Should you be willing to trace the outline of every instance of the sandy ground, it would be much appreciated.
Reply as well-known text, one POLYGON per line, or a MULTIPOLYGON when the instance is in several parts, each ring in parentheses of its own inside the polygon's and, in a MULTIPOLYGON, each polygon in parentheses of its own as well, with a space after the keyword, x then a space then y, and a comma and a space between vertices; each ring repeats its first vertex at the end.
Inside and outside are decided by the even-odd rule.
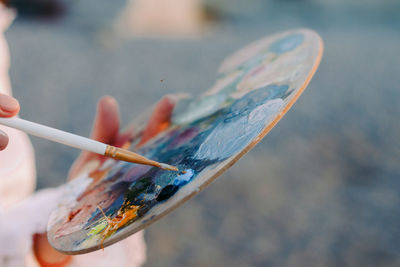
MULTIPOLYGON (((203 37, 188 39, 115 39, 109 31, 109 25, 121 8, 103 1, 95 6, 93 1, 72 4, 66 18, 51 22, 19 18, 7 33, 12 55, 11 77, 15 94, 22 104, 22 117, 83 135, 89 134, 97 100, 104 94, 115 95, 121 106, 124 125, 166 93, 181 92, 200 93, 212 85, 218 65, 229 54, 247 43, 277 31, 300 27, 309 27, 319 31, 325 42, 325 54, 320 68, 307 90, 287 115, 259 145, 201 194, 146 231, 148 246, 148 266, 322 266, 395 266, 400 264, 399 245, 400 205, 400 141, 399 106, 400 94, 400 20, 397 15, 400 7, 395 1, 388 1, 386 5, 357 1, 348 6, 345 1, 247 1, 216 1, 213 5, 222 20, 203 37)), ((37 159, 39 188, 58 185, 64 181, 69 167, 79 152, 53 143, 32 138, 37 155, 47 153, 37 159)))

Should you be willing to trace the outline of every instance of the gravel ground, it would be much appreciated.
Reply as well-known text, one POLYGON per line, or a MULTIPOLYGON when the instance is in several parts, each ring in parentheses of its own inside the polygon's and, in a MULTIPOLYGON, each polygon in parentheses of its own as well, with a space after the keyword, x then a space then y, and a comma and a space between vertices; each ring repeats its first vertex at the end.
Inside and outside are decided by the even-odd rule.
MULTIPOLYGON (((104 94, 114 95, 121 105, 122 119, 125 124, 166 93, 179 92, 201 93, 214 82, 216 69, 223 58, 247 43, 277 31, 300 27, 311 27, 321 34, 325 43, 325 54, 321 65, 309 87, 293 108, 260 144, 201 194, 147 230, 148 266, 339 266, 398 266, 400 262, 399 245, 400 205, 400 143, 399 106, 400 94, 400 32, 399 5, 394 1, 378 4, 373 1, 330 1, 326 0, 302 1, 244 1, 232 0, 208 1, 221 19, 205 36, 189 39, 150 39, 112 40, 108 25, 119 11, 118 5, 96 0, 72 3, 66 17, 52 22, 18 18, 7 33, 12 57, 11 77, 15 95, 22 103, 22 117, 83 135, 89 134, 97 100, 104 94)), ((32 137, 37 155, 45 151, 47 156, 37 159, 39 188, 60 185, 65 179, 68 170, 78 151, 32 137)))

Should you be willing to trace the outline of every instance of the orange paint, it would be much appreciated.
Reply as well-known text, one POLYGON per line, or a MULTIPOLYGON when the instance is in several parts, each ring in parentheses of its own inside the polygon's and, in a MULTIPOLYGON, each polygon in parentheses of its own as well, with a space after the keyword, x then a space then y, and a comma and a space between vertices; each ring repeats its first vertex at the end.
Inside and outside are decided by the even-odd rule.
POLYGON ((81 208, 75 211, 72 211, 70 212, 68 217, 68 221, 71 221, 82 209, 81 208))
POLYGON ((101 246, 104 250, 103 244, 105 239, 112 235, 115 232, 119 229, 123 227, 137 217, 137 212, 141 206, 137 206, 133 205, 128 207, 127 208, 123 213, 120 208, 117 215, 112 219, 106 216, 102 209, 98 207, 105 217, 108 223, 107 227, 103 230, 104 232, 103 237, 101 242, 101 246))

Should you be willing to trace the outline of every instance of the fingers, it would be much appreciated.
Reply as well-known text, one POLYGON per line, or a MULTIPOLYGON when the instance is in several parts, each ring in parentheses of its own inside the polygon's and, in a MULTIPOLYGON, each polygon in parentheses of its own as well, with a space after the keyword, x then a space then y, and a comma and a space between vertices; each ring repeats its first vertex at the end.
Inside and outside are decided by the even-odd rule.
POLYGON ((171 116, 172 116, 173 109, 176 103, 176 99, 172 96, 167 95, 162 98, 158 103, 155 108, 150 117, 149 122, 143 133, 141 141, 138 145, 139 146, 145 143, 150 139, 169 126, 171 116))
MULTIPOLYGON (((108 144, 113 143, 118 136, 120 122, 118 105, 115 99, 109 96, 104 96, 98 103, 96 116, 94 122, 91 138, 98 141, 108 144)), ((90 161, 99 159, 100 155, 84 151, 81 154, 70 169, 69 178, 73 178, 83 171, 83 167, 93 168, 93 166, 96 166, 96 162, 92 162, 95 164, 86 164, 90 161)))
POLYGON ((91 138, 96 140, 107 144, 112 143, 117 136, 119 131, 120 124, 119 113, 118 105, 115 99, 109 96, 105 96, 100 100, 98 104, 97 113, 92 131, 91 138))
POLYGON ((7 135, 7 134, 0 130, 0 151, 4 150, 7 146, 9 141, 9 139, 7 135))
POLYGON ((12 117, 18 114, 20 107, 19 102, 14 98, 10 96, 2 94, 0 94, 0 117, 12 117))

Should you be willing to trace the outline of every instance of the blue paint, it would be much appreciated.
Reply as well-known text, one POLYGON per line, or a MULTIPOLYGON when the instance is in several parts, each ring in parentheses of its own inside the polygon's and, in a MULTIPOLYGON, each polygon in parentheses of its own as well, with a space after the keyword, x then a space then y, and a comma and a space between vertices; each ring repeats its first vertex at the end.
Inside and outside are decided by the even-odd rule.
POLYGON ((194 122, 200 119, 213 114, 221 108, 227 97, 225 94, 213 94, 215 95, 204 96, 197 98, 189 99, 179 102, 174 110, 172 117, 172 122, 175 124, 181 125, 194 122))
POLYGON ((175 185, 169 185, 165 187, 164 187, 159 194, 156 199, 159 203, 160 202, 167 200, 171 197, 176 194, 176 193, 179 189, 179 186, 175 185))
POLYGON ((297 33, 285 37, 276 41, 270 45, 269 50, 269 51, 273 52, 277 54, 282 54, 293 50, 297 47, 304 41, 304 37, 303 34, 297 33))
POLYGON ((271 85, 265 86, 258 89, 250 92, 243 97, 232 104, 227 115, 225 116, 224 121, 227 123, 233 120, 239 116, 246 116, 256 107, 264 103, 268 100, 276 99, 278 98, 285 99, 289 88, 288 85, 277 85, 273 84, 271 85))
POLYGON ((222 95, 226 98, 232 93, 236 92, 238 84, 242 81, 242 79, 245 74, 245 72, 243 73, 237 77, 234 81, 227 85, 216 94, 221 95, 222 95))
POLYGON ((204 159, 212 159, 216 160, 225 159, 233 155, 246 145, 247 145, 248 141, 257 135, 259 129, 248 129, 246 126, 247 118, 240 116, 239 119, 231 121, 230 123, 220 122, 207 138, 200 146, 194 157, 199 160, 204 159))
POLYGON ((190 182, 190 181, 194 176, 194 171, 192 169, 189 169, 185 170, 185 173, 183 173, 175 178, 173 182, 173 185, 181 186, 185 185, 190 182))

